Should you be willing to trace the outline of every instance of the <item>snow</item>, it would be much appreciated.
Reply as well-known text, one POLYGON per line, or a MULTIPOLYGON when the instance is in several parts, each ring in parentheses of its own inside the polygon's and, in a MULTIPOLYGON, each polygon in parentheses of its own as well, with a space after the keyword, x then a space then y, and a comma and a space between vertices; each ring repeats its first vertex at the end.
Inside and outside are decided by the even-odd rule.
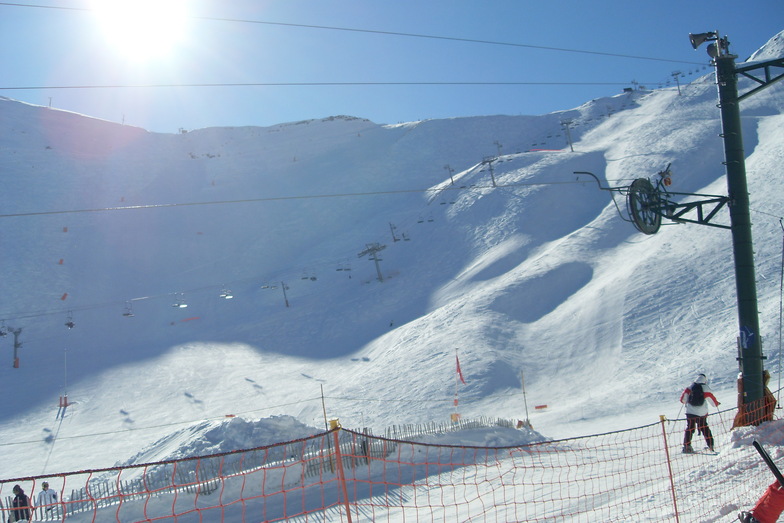
MULTIPOLYGON (((150 461, 294 439, 323 430, 322 398, 329 418, 339 418, 344 427, 371 427, 377 434, 390 425, 448 419, 453 407, 456 350, 468 384, 459 388, 461 416, 525 419, 521 374, 536 438, 562 438, 650 424, 661 414, 677 418, 679 393, 697 372, 706 372, 719 399, 730 404, 735 398, 737 323, 731 242, 728 231, 692 225, 665 225, 657 235, 644 236, 623 220, 626 205, 576 170, 595 173, 602 187, 626 186, 635 178, 652 176, 671 162, 677 192, 726 194, 716 88, 710 73, 681 88, 624 93, 562 112, 538 116, 487 116, 384 125, 344 116, 264 127, 208 128, 171 136, 0 98, 0 174, 2 181, 0 316, 5 328, 21 328, 20 368, 12 368, 13 335, 2 338, 0 375, 7 398, 0 408, 0 471, 7 478, 150 461), (371 243, 383 243, 380 283, 371 259, 357 256, 371 243), (66 392, 71 403, 62 420, 56 420, 58 397, 66 392), (570 152, 560 122, 568 117, 574 150, 570 152), (492 175, 482 159, 497 155, 492 175), (233 300, 218 297, 223 289, 232 289, 233 300), (181 297, 189 307, 171 307, 181 297)), ((760 322, 773 386, 780 387, 780 281, 784 163, 784 85, 779 83, 742 102, 742 118, 757 265, 760 322)), ((491 430, 448 435, 441 443, 502 445, 529 442, 531 435, 491 430)), ((750 445, 749 428, 718 444, 723 466, 752 469, 731 450, 750 445)), ((784 457, 780 424, 754 431, 776 458, 784 457)), ((750 59, 771 59, 784 55, 781 32, 750 59)))

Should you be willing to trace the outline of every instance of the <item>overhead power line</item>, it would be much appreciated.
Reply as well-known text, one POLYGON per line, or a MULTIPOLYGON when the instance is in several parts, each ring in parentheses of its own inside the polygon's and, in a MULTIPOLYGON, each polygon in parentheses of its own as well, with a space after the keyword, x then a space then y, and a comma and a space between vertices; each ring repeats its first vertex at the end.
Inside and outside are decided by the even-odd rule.
MULTIPOLYGON (((411 189, 350 193, 335 193, 329 194, 270 197, 248 199, 228 200, 151 204, 83 209, 67 210, 37 211, 4 214, 0 214, 0 218, 86 213, 164 208, 177 207, 235 204, 293 200, 331 198, 354 197, 414 193, 440 192, 446 190, 458 190, 462 188, 452 187, 437 187, 439 188, 411 189)), ((473 185, 465 190, 474 189, 505 187, 536 186, 579 184, 587 183, 583 181, 565 181, 563 182, 551 182, 517 183, 504 185, 486 186, 473 185)))
POLYGON ((628 86, 629 82, 498 82, 486 81, 482 82, 444 81, 423 81, 421 82, 262 82, 240 83, 199 83, 165 84, 116 84, 94 85, 62 85, 40 86, 0 86, 0 90, 44 90, 67 89, 107 89, 130 88, 205 88, 228 87, 285 87, 336 86, 494 86, 555 86, 559 85, 566 86, 614 86, 621 85, 628 86))
MULTIPOLYGON (((336 31, 425 39, 522 48, 603 56, 619 58, 698 65, 702 65, 702 62, 669 59, 665 58, 634 55, 588 50, 498 41, 460 37, 391 31, 319 25, 268 21, 233 18, 198 16, 191 15, 186 18, 197 20, 266 25, 336 31)), ((75 11, 93 11, 88 8, 67 7, 0 2, 0 5, 21 7, 75 11)))
POLYGON ((513 47, 595 55, 621 58, 691 64, 703 64, 699 62, 668 59, 597 51, 527 44, 460 37, 455 37, 402 32, 328 26, 288 23, 250 20, 192 16, 193 19, 259 24, 339 31, 375 34, 390 36, 395 36, 460 42, 513 47))

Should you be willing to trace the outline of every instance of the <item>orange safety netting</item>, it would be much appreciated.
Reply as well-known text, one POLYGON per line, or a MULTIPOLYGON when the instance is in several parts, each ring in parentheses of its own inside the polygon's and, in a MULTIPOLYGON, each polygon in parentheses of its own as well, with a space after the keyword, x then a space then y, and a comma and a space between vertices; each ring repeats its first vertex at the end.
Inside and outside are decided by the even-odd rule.
MULTIPOLYGON (((0 481, 0 516, 5 522, 12 511, 12 487, 18 483, 34 502, 43 480, 59 493, 56 504, 35 507, 33 520, 117 522, 190 521, 259 522, 290 521, 545 521, 549 522, 644 521, 733 521, 739 509, 749 509, 772 479, 763 464, 750 470, 742 463, 759 463, 749 445, 731 445, 730 432, 736 408, 708 416, 719 451, 738 454, 735 468, 702 450, 692 455, 680 454, 686 420, 661 420, 650 425, 609 433, 513 447, 486 447, 434 444, 385 438, 341 428, 303 439, 241 451, 132 466, 54 474, 0 481)), ((694 434, 694 448, 702 448, 702 435, 694 434)))

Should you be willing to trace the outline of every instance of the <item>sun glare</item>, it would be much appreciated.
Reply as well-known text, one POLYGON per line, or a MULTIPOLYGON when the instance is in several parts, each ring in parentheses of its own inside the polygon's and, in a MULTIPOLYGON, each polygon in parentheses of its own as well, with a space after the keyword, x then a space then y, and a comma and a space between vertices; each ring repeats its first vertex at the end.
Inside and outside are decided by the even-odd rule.
POLYGON ((180 43, 184 35, 186 15, 186 0, 95 0, 94 7, 100 25, 108 44, 127 58, 136 61, 145 61, 166 56, 180 43))

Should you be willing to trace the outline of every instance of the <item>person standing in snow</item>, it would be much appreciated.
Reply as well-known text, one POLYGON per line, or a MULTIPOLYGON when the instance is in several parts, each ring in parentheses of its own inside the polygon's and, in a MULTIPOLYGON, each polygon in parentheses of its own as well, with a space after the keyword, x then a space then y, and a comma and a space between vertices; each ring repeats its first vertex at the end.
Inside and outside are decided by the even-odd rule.
POLYGON ((705 439, 708 448, 714 452, 714 442, 712 434, 707 422, 708 410, 707 400, 712 401, 717 408, 720 404, 713 394, 707 383, 707 379, 705 374, 699 374, 693 383, 685 389, 680 398, 681 403, 686 404, 686 412, 687 424, 684 436, 683 448, 682 453, 694 453, 691 443, 695 429, 701 433, 705 439))
POLYGON ((13 486, 13 492, 15 496, 12 502, 11 521, 29 521, 31 514, 31 508, 29 498, 18 484, 13 486))
POLYGON ((45 512, 47 519, 51 519, 53 517, 59 516, 57 509, 57 492, 49 488, 49 483, 45 481, 42 484, 42 488, 37 497, 37 506, 42 508, 45 512))

